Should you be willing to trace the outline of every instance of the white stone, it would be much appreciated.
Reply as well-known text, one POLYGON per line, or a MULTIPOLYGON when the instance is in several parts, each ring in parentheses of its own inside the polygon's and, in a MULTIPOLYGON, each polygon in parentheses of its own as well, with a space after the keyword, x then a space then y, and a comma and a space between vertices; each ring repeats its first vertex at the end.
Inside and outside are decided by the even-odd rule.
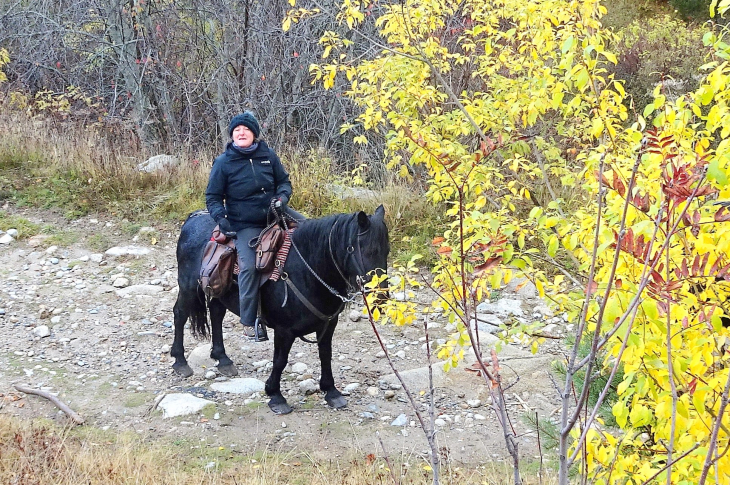
POLYGON ((27 242, 29 246, 34 247, 34 248, 40 246, 43 242, 51 237, 50 235, 40 234, 39 235, 35 235, 29 238, 27 242))
POLYGON ((45 250, 46 253, 50 255, 55 253, 57 251, 58 247, 54 245, 49 247, 45 250))
POLYGON ((354 322, 358 322, 363 316, 362 312, 357 310, 354 310, 350 311, 349 316, 350 321, 354 322))
POLYGON ((477 408, 481 406, 481 400, 477 399, 473 399, 471 400, 467 400, 467 405, 472 408, 477 408))
POLYGON ((205 406, 216 403, 211 401, 187 394, 181 393, 169 394, 162 399, 158 406, 163 410, 163 418, 168 418, 192 414, 200 412, 205 406))
POLYGON ((401 414, 391 422, 391 426, 398 426, 398 427, 407 425, 408 424, 408 420, 406 415, 405 414, 401 414))
POLYGON ((306 373, 308 369, 308 368, 307 364, 300 362, 298 362, 292 365, 292 372, 301 375, 306 373))
POLYGON ((521 306, 521 300, 504 298, 495 303, 487 302, 482 302, 477 307, 477 313, 491 313, 503 316, 507 316, 511 315, 520 316, 524 315, 521 306))
POLYGON ((96 253, 89 255, 89 260, 96 263, 100 263, 103 259, 103 255, 100 253, 96 253))
POLYGON ((41 337, 41 338, 50 336, 51 333, 49 327, 45 325, 41 325, 39 326, 34 328, 32 332, 34 336, 41 337))
POLYGON ((136 169, 139 171, 150 173, 161 170, 166 167, 171 167, 179 164, 180 163, 178 159, 172 155, 160 154, 161 155, 156 155, 149 158, 145 161, 138 164, 136 169))
POLYGON ((61 317, 58 315, 54 315, 56 316, 51 317, 51 323, 56 324, 60 323, 61 317))
POLYGON ((447 422, 444 419, 438 418, 436 420, 435 418, 434 424, 439 427, 443 427, 446 426, 447 422))
POLYGON ((18 230, 14 228, 10 228, 9 230, 8 228, 7 234, 14 238, 17 238, 19 233, 18 234, 18 230))
MULTIPOLYGON (((139 285, 135 285, 127 286, 115 291, 116 294, 121 297, 127 297, 133 295, 142 295, 153 296, 163 292, 164 288, 160 286, 154 285, 149 285, 141 284, 139 285)), ((118 278, 113 284, 115 287, 118 280, 128 280, 125 278, 118 278)))
POLYGON ((350 383, 344 387, 344 391, 349 393, 354 391, 360 387, 360 384, 358 383, 350 383))
POLYGON ((217 375, 216 371, 212 370, 208 370, 205 374, 205 379, 210 380, 215 379, 215 378, 217 375))
POLYGON ((14 241, 14 238, 8 234, 2 234, 4 235, 0 236, 0 244, 7 245, 8 245, 14 241))
POLYGON ((371 386, 372 387, 368 387, 367 392, 368 395, 372 397, 378 396, 378 395, 380 391, 377 387, 371 386))
POLYGON ((214 367, 216 363, 210 356, 212 346, 211 342, 206 344, 201 344, 191 351, 187 359, 189 366, 195 370, 201 370, 201 369, 214 367))
POLYGON ((124 277, 119 277, 115 278, 112 284, 113 287, 118 288, 124 288, 128 286, 129 286, 130 280, 124 277))
POLYGON ((399 350, 401 351, 396 352, 396 356, 400 358, 401 359, 405 359, 406 355, 406 352, 403 350, 399 350))
POLYGON ((258 392, 264 391, 265 387, 265 383, 264 382, 254 378, 234 378, 227 381, 213 383, 210 387, 215 391, 228 393, 249 395, 258 392))
POLYGON ((301 391, 308 395, 313 394, 319 391, 319 386, 317 382, 313 379, 306 379, 299 383, 299 387, 301 391))
POLYGON ((148 248, 136 246, 116 246, 107 250, 105 254, 110 257, 116 257, 128 255, 135 256, 141 256, 149 254, 152 251, 148 248))
POLYGON ((407 292, 403 291, 404 292, 397 292, 392 294, 391 298, 397 301, 404 302, 402 301, 406 301, 409 299, 409 295, 407 292))

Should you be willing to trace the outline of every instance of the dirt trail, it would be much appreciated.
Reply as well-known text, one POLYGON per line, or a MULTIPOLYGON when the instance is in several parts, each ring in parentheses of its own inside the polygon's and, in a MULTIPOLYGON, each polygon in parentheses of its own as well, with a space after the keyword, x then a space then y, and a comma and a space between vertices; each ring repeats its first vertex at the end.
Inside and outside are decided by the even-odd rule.
MULTIPOLYGON (((26 417, 46 417, 63 423, 67 420, 49 401, 15 392, 12 383, 23 383, 53 392, 86 418, 87 425, 113 431, 134 430, 148 438, 186 439, 201 446, 251 452, 267 449, 301 451, 316 457, 334 458, 383 452, 377 432, 390 456, 424 457, 428 446, 403 389, 396 382, 367 320, 348 317, 356 308, 345 309, 335 334, 333 353, 335 377, 339 389, 351 389, 348 407, 337 412, 327 407, 320 392, 307 395, 299 385, 308 379, 318 379, 319 363, 315 346, 296 341, 281 386, 295 412, 279 417, 269 411, 264 393, 242 395, 210 390, 210 384, 226 380, 212 371, 213 362, 191 359, 196 375, 186 380, 173 374, 168 350, 172 342, 172 310, 177 291, 174 249, 179 227, 136 228, 123 222, 88 216, 71 222, 51 213, 7 209, 40 225, 51 225, 56 239, 67 243, 54 248, 39 236, 0 246, 0 412, 26 417), (187 392, 215 403, 192 415, 164 419, 160 409, 151 410, 161 395, 187 392), (133 246, 150 251, 146 255, 113 257, 103 253, 111 246, 133 246)), ((488 405, 489 397, 482 378, 461 368, 445 374, 435 367, 438 443, 453 461, 476 463, 506 457, 502 431, 488 405)), ((548 420, 558 407, 557 393, 548 375, 550 362, 559 357, 544 350, 536 356, 517 346, 507 346, 500 354, 505 381, 515 383, 506 394, 524 458, 537 456, 535 437, 519 419, 526 411, 548 420)), ((396 364, 419 403, 425 403, 426 380, 423 319, 415 327, 379 327, 396 364)), ((244 377, 266 380, 274 343, 244 343, 233 315, 224 320, 226 350, 244 377)), ((517 299, 526 319, 541 318, 536 309, 546 312, 533 293, 507 290, 501 297, 517 299)), ((448 323, 437 316, 429 321, 431 340, 445 339, 450 331, 448 323)), ((206 342, 196 341, 187 333, 185 351, 205 354, 206 342)), ((482 339, 486 354, 496 339, 487 334, 482 339)), ((566 326, 557 317, 551 329, 558 334, 566 326)))

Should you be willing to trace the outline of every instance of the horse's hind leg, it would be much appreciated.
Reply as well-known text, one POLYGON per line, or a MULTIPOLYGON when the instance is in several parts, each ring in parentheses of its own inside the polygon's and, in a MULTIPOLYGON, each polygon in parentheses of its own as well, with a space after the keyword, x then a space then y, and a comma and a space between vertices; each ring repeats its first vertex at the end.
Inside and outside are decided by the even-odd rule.
POLYGON ((325 394, 325 400, 331 406, 337 409, 347 406, 347 401, 335 386, 334 381, 331 362, 332 356, 332 338, 337 322, 330 324, 322 338, 318 344, 319 355, 321 364, 321 371, 320 388, 325 394))
POLYGON ((238 370, 230 358, 226 354, 223 341, 222 323, 225 315, 226 309, 222 302, 217 299, 212 299, 209 304, 209 312, 211 325, 212 339, 211 358, 218 361, 217 369, 222 375, 230 377, 238 375, 238 370))
POLYGON ((274 354, 272 371, 265 384, 265 389, 266 393, 270 398, 268 405, 273 412, 277 414, 287 414, 293 411, 288 404, 286 400, 281 393, 280 387, 281 375, 288 362, 288 356, 295 339, 289 335, 285 335, 286 332, 276 331, 274 339, 274 354))
POLYGON ((190 315, 186 302, 186 298, 196 298, 195 294, 187 294, 180 292, 174 306, 174 337, 173 344, 171 348, 170 354, 175 360, 173 367, 174 371, 179 375, 186 378, 193 375, 193 371, 187 362, 184 353, 184 346, 183 342, 184 336, 184 327, 190 315))

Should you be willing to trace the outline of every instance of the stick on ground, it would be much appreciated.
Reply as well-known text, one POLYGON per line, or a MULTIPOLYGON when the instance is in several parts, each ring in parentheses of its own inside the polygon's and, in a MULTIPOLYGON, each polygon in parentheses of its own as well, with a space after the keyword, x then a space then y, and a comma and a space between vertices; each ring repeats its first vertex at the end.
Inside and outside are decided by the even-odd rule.
POLYGON ((34 394, 49 400, 59 409, 65 413, 73 422, 80 425, 84 423, 84 418, 77 413, 55 396, 45 391, 31 388, 30 387, 18 384, 14 384, 15 389, 26 394, 34 394))

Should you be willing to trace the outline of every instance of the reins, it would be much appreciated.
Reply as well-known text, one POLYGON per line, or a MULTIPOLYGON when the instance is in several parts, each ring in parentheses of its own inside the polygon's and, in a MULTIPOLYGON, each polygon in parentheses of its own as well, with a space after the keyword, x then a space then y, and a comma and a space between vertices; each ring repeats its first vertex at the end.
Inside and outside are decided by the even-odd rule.
MULTIPOLYGON (((303 256, 291 237, 291 245, 294 249, 305 266, 309 271, 332 295, 337 297, 341 302, 338 309, 332 315, 326 315, 319 311, 302 293, 291 280, 286 272, 281 272, 281 279, 285 280, 286 285, 285 289, 290 288, 295 295, 305 306, 308 310, 321 320, 325 321, 325 325, 321 332, 318 332, 318 337, 316 341, 312 341, 302 336, 300 339, 308 343, 315 343, 319 344, 324 336, 331 322, 340 314, 346 303, 354 302, 356 295, 361 292, 356 290, 346 277, 336 261, 332 247, 332 236, 335 228, 339 221, 335 221, 330 231, 328 238, 328 247, 331 259, 337 271, 343 279, 347 286, 348 292, 348 296, 343 296, 336 290, 324 281, 311 267, 303 256)), ((359 240, 361 235, 367 233, 367 230, 361 233, 357 233, 356 238, 357 251, 360 258, 358 271, 364 268, 359 240)), ((345 264, 347 257, 355 252, 354 245, 349 245, 346 250, 348 254, 345 257, 345 264)), ((286 294, 282 306, 286 305, 287 297, 286 294)), ((287 227, 286 222, 283 221, 285 228, 287 227)))

